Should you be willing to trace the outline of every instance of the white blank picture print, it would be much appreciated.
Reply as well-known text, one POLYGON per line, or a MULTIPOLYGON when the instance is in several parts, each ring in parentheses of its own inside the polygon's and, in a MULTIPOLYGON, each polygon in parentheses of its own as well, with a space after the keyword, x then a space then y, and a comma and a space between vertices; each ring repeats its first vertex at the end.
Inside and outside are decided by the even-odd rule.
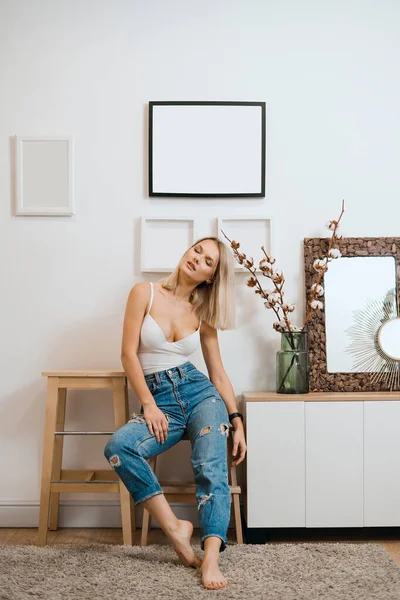
POLYGON ((141 230, 141 272, 172 272, 177 265, 181 257, 185 252, 195 241, 194 220, 189 218, 181 217, 142 217, 141 230))
POLYGON ((151 102, 149 120, 149 196, 265 196, 265 103, 167 103, 151 102))
POLYGON ((15 184, 16 198, 15 207, 16 215, 36 216, 40 215, 49 216, 70 216, 74 214, 74 200, 73 167, 74 153, 72 136, 15 136, 15 147, 16 153, 15 170, 16 180, 15 184))
MULTIPOLYGON (((255 265, 258 271, 258 265, 260 260, 265 257, 260 247, 263 246, 268 254, 272 255, 272 231, 271 218, 265 217, 249 216, 251 217, 218 217, 218 237, 227 244, 229 245, 228 240, 223 236, 222 229, 229 239, 240 243, 239 251, 245 253, 248 258, 253 257, 255 265)), ((246 268, 242 266, 235 260, 235 272, 249 272, 246 268)))

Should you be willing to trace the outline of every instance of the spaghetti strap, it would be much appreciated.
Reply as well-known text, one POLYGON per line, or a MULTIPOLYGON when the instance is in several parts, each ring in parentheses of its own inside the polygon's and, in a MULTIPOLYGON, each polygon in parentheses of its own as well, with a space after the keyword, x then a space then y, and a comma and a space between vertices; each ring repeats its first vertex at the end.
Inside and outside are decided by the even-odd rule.
POLYGON ((149 307, 147 312, 146 315, 149 314, 152 306, 154 294, 154 287, 152 282, 149 282, 151 287, 151 291, 149 307))

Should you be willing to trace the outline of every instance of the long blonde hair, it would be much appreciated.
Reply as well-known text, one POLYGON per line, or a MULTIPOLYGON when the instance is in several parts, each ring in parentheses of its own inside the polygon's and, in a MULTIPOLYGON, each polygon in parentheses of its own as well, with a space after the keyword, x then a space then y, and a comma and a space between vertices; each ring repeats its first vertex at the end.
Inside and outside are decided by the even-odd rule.
MULTIPOLYGON (((198 317, 214 328, 222 330, 227 330, 235 328, 235 309, 234 294, 235 290, 234 267, 234 260, 232 255, 226 244, 216 237, 204 237, 199 239, 187 249, 190 249, 202 241, 207 240, 212 240, 217 244, 219 251, 219 260, 213 275, 211 285, 205 282, 199 283, 193 291, 189 301, 193 306, 198 317)), ((180 267, 179 269, 179 263, 174 270, 166 279, 162 280, 162 287, 168 290, 175 290, 178 284, 180 267)))

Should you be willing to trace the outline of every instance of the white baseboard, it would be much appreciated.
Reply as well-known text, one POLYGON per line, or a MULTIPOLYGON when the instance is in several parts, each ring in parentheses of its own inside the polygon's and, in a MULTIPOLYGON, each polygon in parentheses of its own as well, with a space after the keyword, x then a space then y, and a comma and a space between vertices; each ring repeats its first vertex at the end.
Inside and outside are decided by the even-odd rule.
MULTIPOLYGON (((121 518, 120 505, 114 502, 106 502, 78 500, 71 500, 64 502, 60 501, 59 516, 59 527, 68 528, 121 528, 121 518)), ((39 501, 0 501, 0 528, 38 528, 39 516, 39 501)), ((197 504, 170 503, 173 512, 180 519, 186 519, 191 521, 195 527, 199 527, 197 504)), ((135 508, 136 527, 141 527, 143 510, 140 506, 135 508)), ((156 520, 152 518, 151 527, 160 527, 156 520)), ((233 525, 231 514, 231 525, 233 525)))

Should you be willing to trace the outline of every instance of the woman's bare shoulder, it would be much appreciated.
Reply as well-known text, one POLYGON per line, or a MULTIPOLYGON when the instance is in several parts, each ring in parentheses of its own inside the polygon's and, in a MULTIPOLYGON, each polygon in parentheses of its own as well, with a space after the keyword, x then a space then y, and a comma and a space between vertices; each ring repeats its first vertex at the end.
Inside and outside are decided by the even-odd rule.
POLYGON ((144 300, 147 302, 151 295, 151 283, 153 284, 154 291, 163 293, 167 291, 162 287, 161 282, 156 281, 156 282, 149 282, 139 282, 133 285, 129 293, 129 300, 136 301, 144 300))
POLYGON ((130 294, 140 295, 144 294, 148 294, 150 290, 150 286, 149 282, 139 282, 135 284, 134 284, 130 291, 130 294))
POLYGON ((134 284, 129 293, 128 300, 128 304, 135 305, 142 304, 146 305, 150 297, 150 286, 148 282, 139 282, 134 284))

